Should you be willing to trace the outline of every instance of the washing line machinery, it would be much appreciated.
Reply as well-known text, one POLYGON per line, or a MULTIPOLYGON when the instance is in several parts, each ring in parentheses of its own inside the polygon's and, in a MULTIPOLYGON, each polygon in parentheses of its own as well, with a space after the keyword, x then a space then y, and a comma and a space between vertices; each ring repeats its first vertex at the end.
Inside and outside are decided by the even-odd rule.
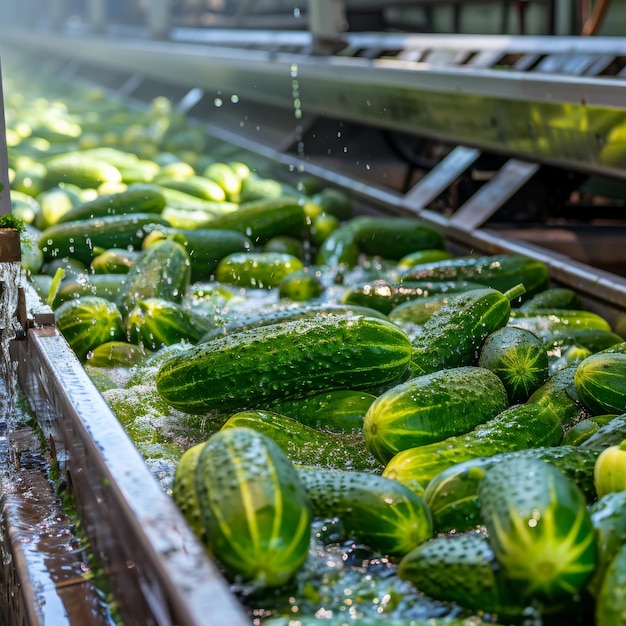
MULTIPOLYGON (((415 215, 441 228, 455 252, 521 252, 547 262, 555 283, 577 289, 591 308, 608 317, 616 329, 625 329, 626 278, 618 272, 626 263, 622 188, 626 187, 626 40, 615 38, 405 35, 377 33, 346 33, 322 54, 312 32, 171 29, 167 41, 122 29, 98 35, 74 26, 58 32, 18 28, 0 30, 0 55, 21 54, 41 59, 48 71, 65 79, 96 82, 120 97, 145 103, 156 94, 170 96, 178 109, 197 119, 212 134, 265 159, 285 176, 304 174, 346 190, 360 208, 381 213, 415 215), (572 192, 609 195, 612 202, 579 207, 568 204, 572 192)), ((55 460, 75 496, 91 548, 103 563, 115 601, 128 624, 246 624, 247 618, 167 495, 162 491, 58 331, 48 310, 26 288, 22 335, 10 346, 20 385, 28 398, 55 460)), ((55 497, 45 493, 40 464, 16 463, 26 453, 38 458, 37 442, 20 432, 7 434, 3 488, 2 546, 5 582, 20 590, 4 601, 16 624, 75 623, 107 623, 99 608, 97 592, 80 574, 82 561, 52 539, 49 523, 55 497), (40 487, 48 522, 44 533, 39 510, 15 485, 32 482, 40 487)), ((53 515, 60 536, 71 536, 71 526, 58 511, 53 515)), ((6 145, 0 144, 0 166, 6 171, 6 145)))

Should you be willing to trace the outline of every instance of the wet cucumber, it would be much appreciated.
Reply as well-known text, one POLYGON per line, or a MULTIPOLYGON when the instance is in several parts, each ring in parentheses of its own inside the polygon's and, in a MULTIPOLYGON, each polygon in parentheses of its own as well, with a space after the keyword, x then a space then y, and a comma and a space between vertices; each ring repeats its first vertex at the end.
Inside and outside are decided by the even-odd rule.
POLYGON ((494 466, 487 471, 478 488, 481 510, 491 545, 504 574, 524 600, 535 598, 549 601, 570 598, 581 592, 592 577, 598 562, 598 555, 595 534, 584 496, 576 484, 555 467, 538 459, 509 459, 494 466))
POLYGON ((547 266, 541 262, 518 254, 505 254, 503 255, 477 256, 466 256, 415 266, 402 274, 402 280, 460 280, 477 282, 501 291, 505 291, 519 284, 523 284, 525 288, 525 296, 529 297, 547 288, 549 281, 549 274, 547 266))
POLYGON ((460 532, 482 525, 483 521, 480 512, 480 504, 478 498, 478 487, 487 470, 504 460, 511 458, 537 458, 552 464, 569 477, 580 487, 588 501, 592 502, 596 496, 593 480, 594 468, 599 452, 574 446, 559 445, 559 446, 540 447, 498 454, 488 457, 478 457, 456 464, 441 472, 429 483, 424 492, 424 498, 433 516, 434 528, 441 533, 453 530, 460 532))
POLYGON ((478 426, 469 433, 453 436, 438 442, 410 448, 398 452, 386 465, 383 475, 410 484, 418 484, 424 487, 440 473, 455 464, 482 456, 491 456, 500 453, 537 447, 558 445, 563 435, 563 430, 559 421, 552 412, 538 405, 524 404, 507 408, 492 419, 478 426))
POLYGON ((529 312, 533 311, 551 309, 581 309, 582 305, 579 294, 573 290, 568 288, 555 287, 546 289, 527 300, 520 306, 520 311, 529 312))
POLYGON ((309 499, 314 517, 329 518, 338 517, 345 537, 354 539, 367 545, 376 552, 385 555, 402 555, 432 536, 432 523, 430 514, 422 498, 400 483, 382 477, 376 474, 353 471, 342 471, 322 469, 301 469, 299 476, 309 499))
POLYGON ((626 610, 626 545, 622 545, 613 558, 607 569, 604 579, 598 594, 596 605, 596 626, 612 626, 623 623, 623 617, 626 610))
POLYGON ((57 223, 65 223, 77 220, 91 219, 113 215, 132 214, 142 213, 147 214, 160 214, 165 206, 165 197, 154 188, 137 186, 118 193, 102 195, 93 200, 75 206, 59 218, 57 223))
POLYGON ((46 166, 45 184, 46 188, 54 187, 60 183, 72 184, 85 189, 96 188, 101 184, 107 182, 118 183, 122 181, 122 174, 114 165, 102 159, 77 152, 69 152, 47 159, 46 166))
POLYGON ((260 252, 237 252, 228 255, 219 261, 215 273, 216 280, 221 283, 245 287, 272 289, 279 286, 285 277, 296 271, 303 269, 304 265, 300 259, 288 253, 260 252))
POLYGON ((399 451, 443 440, 450 436, 468 432, 478 425, 494 417, 509 406, 505 388, 497 376, 485 368, 468 366, 433 373, 412 378, 391 388, 376 398, 365 415, 363 431, 367 446, 375 456, 383 462, 387 462, 399 451))
POLYGON ((173 497, 213 556, 223 567, 231 580, 239 580, 257 589, 282 585, 292 577, 307 557, 309 549, 311 516, 309 503, 297 472, 274 441, 262 434, 246 428, 233 428, 213 434, 199 449, 195 447, 183 455, 176 472, 173 487, 173 497))
POLYGON ((617 352, 603 352, 594 354, 588 357, 579 364, 574 379, 577 392, 581 401, 592 413, 597 415, 611 413, 621 414, 626 412, 626 354, 617 352))
POLYGON ((248 408, 264 408, 268 403, 341 388, 366 389, 398 380, 407 372, 411 354, 410 340, 402 330, 387 321, 375 318, 347 315, 332 315, 298 320, 235 332, 211 341, 201 343, 163 363, 156 377, 157 391, 170 405, 191 413, 209 410, 236 411, 248 408))
MULTIPOLYGON (((412 367, 416 373, 426 374, 440 370, 476 364, 483 343, 489 334, 506 325, 511 311, 509 298, 512 294, 504 294, 497 290, 486 287, 465 292, 453 297, 443 306, 433 313, 413 339, 412 367)), ((517 293, 518 287, 513 292, 517 293)))
POLYGON ((288 416, 265 410, 246 410, 231 415, 222 426, 222 430, 231 428, 244 427, 261 432, 276 442, 291 461, 297 465, 319 466, 325 468, 360 471, 380 471, 380 464, 367 452, 361 433, 357 431, 347 434, 325 432, 303 424, 288 416))
MULTIPOLYGON (((578 446, 584 444, 604 426, 617 417, 614 413, 601 416, 595 416, 582 419, 570 428, 566 432, 561 445, 574 445, 578 446)), ((626 438, 626 429, 622 438, 626 438)), ((626 426, 626 421, 623 425, 626 426)))
POLYGON ((167 225, 166 220, 156 214, 136 213, 138 214, 119 215, 61 223, 49 227, 40 234, 38 245, 47 260, 66 257, 76 259, 88 265, 95 255, 94 248, 108 249, 117 248, 140 249, 144 239, 155 224, 163 226, 167 225))

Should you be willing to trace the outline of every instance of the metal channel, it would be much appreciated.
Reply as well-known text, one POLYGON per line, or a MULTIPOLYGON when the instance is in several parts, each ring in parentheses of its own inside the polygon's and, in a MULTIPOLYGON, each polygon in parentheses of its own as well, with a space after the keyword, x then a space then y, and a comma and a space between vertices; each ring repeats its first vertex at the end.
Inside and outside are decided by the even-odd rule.
POLYGON ((125 623, 164 626, 180 625, 199 626, 248 625, 249 620, 219 571, 189 527, 171 498, 163 490, 152 475, 120 424, 57 329, 53 326, 30 329, 18 356, 18 373, 20 385, 29 401, 34 414, 49 440, 54 454, 72 489, 87 536, 102 566, 125 623))
POLYGON ((15 31, 3 34, 3 42, 49 55, 70 55, 84 63, 138 73, 163 82, 196 87, 225 98, 235 95, 241 100, 264 103, 290 110, 294 108, 294 80, 298 85, 298 95, 303 114, 323 116, 424 135, 445 142, 464 145, 519 158, 626 180, 626 142, 623 138, 626 127, 626 82, 619 78, 581 76, 462 67, 435 67, 424 63, 382 58, 376 59, 316 56, 193 44, 106 38, 67 38, 51 35, 15 31))

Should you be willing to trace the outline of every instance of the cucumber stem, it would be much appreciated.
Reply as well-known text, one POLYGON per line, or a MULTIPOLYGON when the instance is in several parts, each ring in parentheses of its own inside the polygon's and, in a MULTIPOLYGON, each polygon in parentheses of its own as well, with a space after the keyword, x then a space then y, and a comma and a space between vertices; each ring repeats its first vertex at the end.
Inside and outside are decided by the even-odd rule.
POLYGON ((521 296, 526 293, 526 289, 524 285, 520 283, 504 292, 504 296, 510 301, 514 300, 516 298, 521 296))

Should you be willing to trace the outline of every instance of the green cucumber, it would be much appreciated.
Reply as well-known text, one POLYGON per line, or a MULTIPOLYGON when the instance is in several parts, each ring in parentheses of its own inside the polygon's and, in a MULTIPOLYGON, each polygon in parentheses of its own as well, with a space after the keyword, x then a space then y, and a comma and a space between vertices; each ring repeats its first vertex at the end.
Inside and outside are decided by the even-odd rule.
POLYGON ((571 344, 575 343, 576 333, 582 331, 596 331, 611 332, 611 327, 608 321, 598 314, 584 310, 546 309, 538 310, 528 311, 512 310, 508 324, 515 327, 524 328, 532 332, 546 343, 550 343, 556 339, 563 339, 571 344))
POLYGON ((122 181, 121 172, 115 166, 104 160, 77 152, 69 152, 47 159, 46 166, 45 184, 46 188, 53 187, 61 183, 73 184, 83 189, 96 188, 101 184, 105 182, 117 183, 122 181))
POLYGON ((544 383, 548 377, 548 357, 546 349, 540 339, 531 332, 524 329, 511 327, 502 327, 488 335, 480 351, 478 365, 491 370, 501 379, 508 394, 510 404, 518 404, 526 401, 532 393, 544 383))
POLYGON ((202 315, 176 302, 161 298, 147 298, 136 301, 134 306, 125 317, 125 328, 127 337, 129 341, 150 350, 157 350, 162 347, 185 341, 194 344, 214 325, 210 318, 202 315))
POLYGON ((122 340, 124 336, 121 313, 116 304, 105 299, 93 296, 86 296, 79 299, 69 300, 60 305, 54 312, 56 326, 61 332, 79 359, 84 360, 89 351, 101 344, 114 340, 122 340))
POLYGON ((290 417, 308 426, 333 432, 341 432, 348 433, 362 429, 365 414, 375 399, 375 395, 362 391, 341 389, 332 391, 324 391, 309 397, 285 401, 280 401, 269 406, 272 410, 290 417))
POLYGON ((279 303, 260 307, 254 311, 245 311, 244 313, 227 318, 220 323, 219 327, 205 335, 201 341, 208 341, 238 331, 266 326, 273 324, 326 315, 357 315, 387 319, 384 315, 375 310, 364 307, 336 304, 332 303, 310 304, 279 303))
POLYGON ((68 257, 76 259, 88 265, 95 255, 94 248, 108 249, 117 248, 140 249, 143 241, 153 225, 168 225, 162 217, 154 214, 138 213, 137 214, 119 215, 61 223, 49 227, 40 234, 38 245, 47 260, 57 258, 68 257))
POLYGON ((530 396, 528 403, 536 403, 550 410, 559 419, 566 430, 582 419, 589 416, 589 412, 581 403, 575 386, 574 379, 577 369, 575 365, 558 371, 554 374, 530 396))
POLYGON ((132 367, 143 363, 151 353, 141 346, 120 340, 103 343, 92 349, 87 355, 87 363, 90 367, 109 368, 116 368, 120 367, 125 368, 132 367))
POLYGON ((265 435, 246 428, 233 428, 213 434, 199 450, 193 448, 185 454, 191 454, 191 459, 182 458, 174 478, 173 493, 176 502, 187 515, 192 527, 198 528, 207 548, 232 580, 239 580, 257 589, 282 585, 289 581, 308 556, 311 518, 310 505, 296 471, 277 444, 265 435))
POLYGON ((465 292, 453 297, 443 306, 432 314, 412 341, 413 349, 412 364, 415 372, 426 374, 443 369, 474 365, 478 362, 479 352, 483 343, 489 334, 506 325, 511 311, 509 299, 509 295, 488 287, 465 292))
POLYGON ((424 324, 431 316, 443 306, 449 303, 451 299, 459 292, 452 292, 450 293, 439 293, 434 295, 412 299, 397 305, 388 313, 388 319, 403 327, 409 328, 413 327, 417 329, 417 332, 421 332, 420 326, 424 324))
POLYGON ((505 291, 519 284, 523 284, 525 288, 525 296, 529 297, 547 288, 549 281, 549 272, 547 266, 542 262, 518 254, 504 254, 502 255, 474 256, 464 256, 415 266, 402 274, 402 280, 462 280, 480 283, 501 291, 505 291))
POLYGON ((348 288, 342 295, 342 303, 369 307, 377 310, 384 314, 388 314, 401 304, 439 294, 447 294, 460 293, 482 288, 479 284, 466 281, 406 281, 401 283, 393 282, 383 279, 378 279, 367 283, 348 288))
POLYGON ((91 219, 115 215, 143 213, 148 214, 160 214, 165 206, 165 197, 158 191, 149 187, 144 188, 137 186, 118 193, 102 195, 88 202, 78 204, 58 218, 57 223, 65 223, 78 220, 91 219))
POLYGON ((245 427, 263 433, 277 443, 293 464, 307 466, 318 465, 325 468, 360 471, 380 471, 380 464, 367 452, 361 432, 357 431, 347 434, 325 432, 303 424, 292 418, 275 412, 264 410, 246 410, 231 415, 223 424, 222 429, 245 427))
POLYGON ((513 616, 521 617, 527 605, 518 598, 507 582, 500 574, 500 567, 493 550, 484 534, 472 532, 447 536, 438 536, 418 546, 403 557, 398 566, 398 574, 400 578, 411 581, 416 588, 435 600, 455 603, 466 609, 483 612, 509 618, 513 616))
POLYGON ((500 453, 537 447, 558 445, 563 435, 563 430, 559 421, 552 412, 536 404, 522 404, 507 408, 496 416, 467 433, 450 437, 438 442, 410 448, 400 451, 387 463, 383 475, 410 484, 418 484, 424 487, 440 473, 455 464, 482 456, 491 456, 500 453))
POLYGON ((293 271, 286 275, 278 285, 278 298, 295 302, 306 302, 315 300, 321 297, 324 292, 325 288, 323 281, 317 272, 308 270, 305 266, 303 269, 293 271))
POLYGON ((83 297, 84 296, 97 296, 115 302, 125 279, 125 274, 86 274, 76 277, 65 278, 60 284, 59 288, 55 295, 51 307, 56 308, 65 301, 83 297))
POLYGON ((428 249, 426 250, 416 250, 405 255, 398 260, 398 268, 402 270, 407 270, 417 265, 454 258, 454 254, 442 249, 428 249))
POLYGON ((524 302, 518 310, 528 312, 539 311, 549 309, 581 309, 582 305, 579 294, 572 289, 560 287, 553 287, 540 292, 524 302))
POLYGON ((602 352, 589 356, 578 365, 574 379, 577 392, 581 401, 592 413, 597 415, 611 413, 621 414, 626 412, 626 354, 617 352, 607 353, 602 352))
POLYGON ((245 287, 261 288, 270 289, 274 287, 278 287, 285 277, 293 272, 303 269, 304 265, 300 259, 292 255, 284 253, 262 252, 237 252, 228 255, 219 261, 215 273, 216 280, 221 283, 245 287))
POLYGON ((562 441, 562 445, 574 445, 578 446, 583 444, 603 427, 616 417, 615 413, 606 415, 589 417, 581 420, 567 430, 562 441))
POLYGON ((99 252, 94 258, 90 264, 91 271, 96 274, 126 274, 139 255, 139 251, 114 248, 99 252))
POLYGON ((582 592, 594 573, 599 558, 594 530, 583 493, 576 484, 555 467, 538 459, 508 459, 488 469, 478 488, 482 514, 490 542, 503 573, 524 600, 535 598, 550 600, 570 598, 582 592))
POLYGON ((384 216, 362 215, 351 218, 344 222, 327 237, 320 246, 317 253, 317 264, 335 267, 341 265, 354 266, 361 252, 368 255, 398 260, 410 253, 422 249, 444 249, 444 237, 440 231, 418 219, 407 217, 397 217, 390 219, 384 216))
POLYGON ((616 491, 607 493, 590 505, 589 510, 591 520, 597 536, 597 542, 599 553, 599 563, 590 586, 591 590, 597 595, 602 583, 608 567, 622 546, 626 544, 626 516, 624 512, 626 508, 626 491, 616 491))
POLYGON ((332 315, 298 320, 235 332, 227 336, 199 344, 165 362, 157 375, 157 390, 168 403, 187 412, 202 412, 206 410, 235 411, 247 408, 261 408, 276 400, 300 397, 341 388, 366 389, 399 380, 407 371, 411 354, 411 344, 405 333, 389 322, 375 318, 347 315, 332 315))
POLYGON ((313 517, 338 518, 345 537, 364 543, 374 551, 383 555, 403 555, 432 536, 432 522, 430 514, 422 498, 404 485, 376 474, 353 471, 342 471, 323 469, 301 469, 299 476, 311 504, 313 517))
POLYGON ((576 446, 558 445, 560 446, 539 447, 497 454, 487 457, 477 457, 454 465, 444 470, 429 482, 424 492, 424 498, 433 516, 434 527, 437 532, 455 531, 460 532, 479 526, 483 524, 478 497, 478 487, 487 470, 508 458, 537 458, 552 464, 574 481, 582 490, 588 502, 592 502, 596 496, 593 478, 595 464, 599 451, 582 449, 576 446))
POLYGON ((192 175, 182 179, 162 177, 155 178, 156 183, 167 188, 177 190, 207 201, 221 202, 225 201, 227 197, 223 188, 214 181, 206 177, 202 176, 192 175))
POLYGON ((143 250, 126 275, 117 297, 117 303, 125 318, 138 302, 150 298, 158 298, 181 303, 190 282, 191 274, 189 256, 186 250, 182 245, 171 239, 164 239, 155 242, 143 250))
POLYGON ((619 345, 625 342, 620 335, 610 331, 594 329, 571 329, 566 332, 561 332, 555 336, 550 336, 544 342, 549 352, 560 351, 572 345, 580 346, 588 349, 593 353, 608 350, 613 347, 615 351, 619 351, 619 345))
POLYGON ((387 462, 399 451, 443 440, 451 436, 468 432, 478 425, 492 418, 507 408, 509 404, 505 388, 497 376, 485 368, 469 366, 440 371, 412 378, 391 388, 376 398, 364 417, 363 432, 368 449, 383 462, 387 462))
POLYGON ((273 237, 281 235, 291 235, 299 233, 304 226, 305 220, 303 205, 299 198, 290 196, 280 196, 282 197, 242 203, 236 211, 226 213, 211 219, 207 222, 206 227, 211 228, 239 231, 249 237, 254 245, 262 245, 273 237))
MULTIPOLYGON (((602 450, 610 446, 617 445, 621 443, 626 437, 626 414, 615 415, 605 423, 599 425, 596 431, 590 435, 587 439, 579 444, 581 447, 602 450)), ((597 416, 600 417, 607 417, 605 416, 597 416)))
POLYGON ((622 545, 609 564, 597 597, 595 621, 596 626, 613 626, 624 623, 624 615, 626 611, 626 545, 622 545))
POLYGON ((570 346, 565 346, 561 349, 555 352, 551 351, 547 353, 549 362, 548 371, 550 375, 562 369, 572 366, 576 366, 593 353, 587 348, 575 344, 570 346))

